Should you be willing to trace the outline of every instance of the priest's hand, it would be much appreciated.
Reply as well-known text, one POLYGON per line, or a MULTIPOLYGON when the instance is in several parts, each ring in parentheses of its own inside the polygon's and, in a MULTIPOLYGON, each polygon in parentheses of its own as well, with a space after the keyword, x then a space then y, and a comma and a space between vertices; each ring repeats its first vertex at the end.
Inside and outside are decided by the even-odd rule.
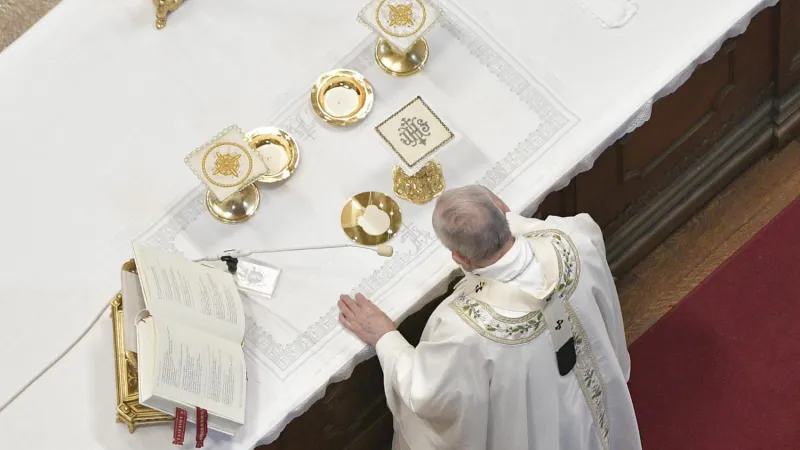
POLYGON ((347 295, 341 295, 338 304, 340 310, 339 319, 340 323, 364 342, 374 347, 383 335, 397 329, 392 320, 372 302, 361 294, 357 293, 354 299, 347 295))

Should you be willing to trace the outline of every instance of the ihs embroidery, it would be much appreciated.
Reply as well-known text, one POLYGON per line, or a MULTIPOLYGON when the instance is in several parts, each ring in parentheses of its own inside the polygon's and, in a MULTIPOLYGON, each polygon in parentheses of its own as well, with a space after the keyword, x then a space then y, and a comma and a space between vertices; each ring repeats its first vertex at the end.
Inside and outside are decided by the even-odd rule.
POLYGON ((414 147, 421 145, 425 146, 427 143, 427 139, 431 134, 430 127, 427 121, 415 117, 410 118, 403 118, 398 132, 399 137, 402 143, 414 147))

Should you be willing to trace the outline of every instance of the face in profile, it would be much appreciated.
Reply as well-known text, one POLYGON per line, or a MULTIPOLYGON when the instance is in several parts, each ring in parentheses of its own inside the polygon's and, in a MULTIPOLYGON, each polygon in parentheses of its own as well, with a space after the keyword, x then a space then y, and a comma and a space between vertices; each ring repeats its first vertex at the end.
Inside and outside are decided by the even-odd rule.
POLYGON ((473 269, 469 263, 469 261, 461 256, 458 252, 452 250, 451 255, 454 262, 462 268, 462 270, 469 272, 473 269))

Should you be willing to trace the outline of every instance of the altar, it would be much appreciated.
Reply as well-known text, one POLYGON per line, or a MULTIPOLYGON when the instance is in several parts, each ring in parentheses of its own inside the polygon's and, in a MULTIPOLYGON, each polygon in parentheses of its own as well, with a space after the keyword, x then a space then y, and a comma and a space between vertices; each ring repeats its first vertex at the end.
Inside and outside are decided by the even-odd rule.
MULTIPOLYGON (((85 326, 119 291, 120 267, 130 259, 133 240, 195 258, 228 248, 326 244, 346 239, 338 225, 339 211, 347 198, 363 190, 392 193, 392 164, 373 129, 399 107, 420 95, 452 130, 456 137, 439 159, 449 186, 478 182, 492 188, 514 209, 529 215, 590 213, 605 230, 609 261, 617 275, 624 273, 750 163, 800 133, 800 0, 704 0, 584 2, 440 1, 444 16, 427 37, 431 59, 419 73, 403 78, 386 75, 375 65, 375 35, 355 20, 366 0, 333 2, 191 1, 174 10, 163 30, 154 29, 152 3, 132 0, 100 4, 86 0, 65 0, 0 55, 0 130, 13 165, 0 182, 7 193, 0 296, 10 317, 0 331, 4 369, 0 378, 0 403, 6 400, 77 337, 85 326), (295 138, 302 154, 297 173, 282 186, 262 188, 259 212, 245 224, 229 225, 213 220, 205 208, 205 192, 183 166, 183 156, 231 123, 244 127, 279 126, 295 138), (307 99, 317 76, 339 67, 360 72, 375 88, 375 106, 362 124, 340 130, 320 120, 307 99), (610 23, 616 7, 625 12, 623 21, 610 23)), ((283 291, 270 301, 250 304, 245 349, 248 360, 248 402, 245 426, 232 437, 211 433, 205 443, 211 449, 291 448, 376 449, 385 448, 392 424, 382 397, 380 370, 372 352, 338 326, 335 316, 337 294, 359 291, 369 295, 397 321, 412 343, 430 312, 456 278, 456 267, 436 241, 430 226, 431 205, 399 200, 404 224, 392 241, 396 254, 386 262, 344 250, 275 257, 268 261, 284 268, 283 291)), ((9 448, 172 449, 172 427, 161 424, 129 430, 116 422, 111 320, 103 318, 67 356, 0 414, 2 445, 9 448)))

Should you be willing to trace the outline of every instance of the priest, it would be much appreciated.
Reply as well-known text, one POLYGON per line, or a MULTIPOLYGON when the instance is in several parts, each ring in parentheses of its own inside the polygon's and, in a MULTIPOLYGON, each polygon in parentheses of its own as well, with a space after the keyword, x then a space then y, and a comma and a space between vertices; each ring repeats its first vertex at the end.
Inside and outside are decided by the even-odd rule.
POLYGON ((384 375, 387 403, 394 416, 395 437, 392 449, 513 450, 641 450, 638 428, 627 385, 630 367, 618 297, 605 255, 604 241, 599 226, 586 214, 568 218, 528 219, 511 213, 506 204, 484 186, 472 185, 443 192, 433 211, 433 230, 465 274, 453 293, 432 313, 417 347, 408 344, 389 317, 364 296, 340 296, 340 323, 366 343, 375 347, 384 375))

